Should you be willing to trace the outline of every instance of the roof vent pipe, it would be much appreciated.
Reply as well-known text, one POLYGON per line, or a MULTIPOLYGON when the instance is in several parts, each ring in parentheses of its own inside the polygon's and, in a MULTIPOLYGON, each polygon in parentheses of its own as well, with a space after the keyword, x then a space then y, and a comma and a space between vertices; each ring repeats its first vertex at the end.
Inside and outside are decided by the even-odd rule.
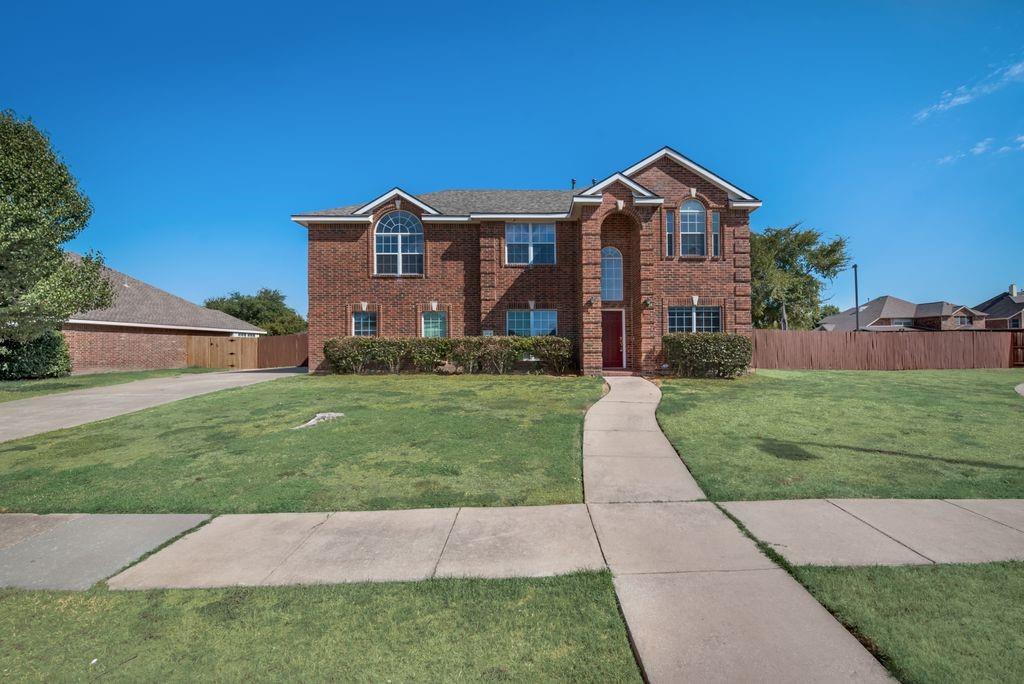
POLYGON ((1015 297, 1018 295, 1018 289, 1016 284, 1010 284, 1008 291, 1010 295, 1010 296, 1015 297))

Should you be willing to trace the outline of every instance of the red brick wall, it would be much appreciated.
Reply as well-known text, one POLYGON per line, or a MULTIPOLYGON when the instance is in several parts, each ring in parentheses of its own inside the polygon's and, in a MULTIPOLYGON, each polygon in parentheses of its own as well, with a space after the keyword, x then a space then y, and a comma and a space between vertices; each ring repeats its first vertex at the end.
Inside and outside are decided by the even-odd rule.
POLYGON ((186 366, 185 337, 191 334, 216 335, 220 333, 186 331, 166 329, 67 324, 62 331, 69 348, 73 373, 106 370, 125 370, 179 368, 186 366))
MULTIPOLYGON (((434 301, 448 313, 451 336, 478 335, 484 330, 505 334, 505 313, 509 308, 556 308, 560 334, 577 340, 582 368, 587 372, 601 372, 600 249, 610 243, 623 253, 625 301, 606 304, 608 308, 626 308, 628 368, 652 372, 662 365, 660 337, 667 332, 668 306, 691 305, 695 294, 701 305, 721 307, 724 331, 751 333, 749 229, 747 211, 729 209, 727 193, 670 160, 664 158, 635 174, 636 180, 665 198, 665 206, 675 209, 692 196, 703 202, 708 213, 707 257, 664 257, 664 209, 634 205, 632 191, 619 182, 605 189, 601 205, 584 206, 579 220, 556 223, 556 266, 509 266, 504 263, 504 221, 446 224, 424 223, 425 252, 423 277, 373 276, 373 228, 378 217, 396 208, 392 202, 377 209, 372 223, 312 224, 309 228, 309 370, 324 370, 322 347, 327 339, 351 334, 351 315, 365 301, 368 310, 378 311, 379 335, 419 336, 419 315, 434 301), (711 257, 710 216, 716 209, 721 214, 721 255, 711 257)), ((419 210, 404 203, 402 209, 419 214, 419 210)))

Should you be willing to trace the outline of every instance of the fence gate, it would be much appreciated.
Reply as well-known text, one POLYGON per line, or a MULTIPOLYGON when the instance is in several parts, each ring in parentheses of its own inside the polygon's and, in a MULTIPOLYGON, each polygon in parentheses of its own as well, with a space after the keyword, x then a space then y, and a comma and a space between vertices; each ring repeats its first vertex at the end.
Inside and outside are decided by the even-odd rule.
POLYGON ((212 368, 226 368, 235 370, 246 369, 254 369, 258 367, 258 338, 223 337, 207 336, 190 336, 186 338, 187 363, 190 366, 212 368))
POLYGON ((1017 367, 1024 366, 1024 330, 1019 331, 1013 331, 1011 334, 1011 365, 1017 367))

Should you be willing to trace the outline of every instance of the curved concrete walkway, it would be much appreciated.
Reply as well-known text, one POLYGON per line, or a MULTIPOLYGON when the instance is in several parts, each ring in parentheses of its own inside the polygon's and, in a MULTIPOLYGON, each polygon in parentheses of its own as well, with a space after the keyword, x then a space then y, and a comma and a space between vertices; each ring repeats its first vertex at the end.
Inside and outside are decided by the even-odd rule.
POLYGON ((143 380, 120 384, 66 392, 0 403, 0 442, 12 440, 105 419, 182 399, 230 388, 245 386, 307 372, 304 368, 275 369, 189 374, 143 380))
POLYGON ((700 681, 888 681, 886 670, 797 582, 763 555, 714 504, 698 500, 705 497, 661 432, 654 417, 661 391, 641 377, 608 377, 610 392, 587 413, 584 436, 585 496, 603 553, 613 574, 616 590, 638 657, 649 682, 700 681))

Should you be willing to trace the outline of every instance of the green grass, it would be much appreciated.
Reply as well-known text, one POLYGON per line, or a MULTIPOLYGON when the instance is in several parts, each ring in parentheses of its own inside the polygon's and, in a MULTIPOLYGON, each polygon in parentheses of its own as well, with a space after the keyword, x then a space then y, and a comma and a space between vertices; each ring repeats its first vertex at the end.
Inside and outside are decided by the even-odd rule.
POLYGON ((880 372, 764 371, 734 381, 670 380, 663 383, 663 400, 658 412, 659 423, 709 497, 717 501, 829 497, 966 498, 1024 498, 1024 446, 1018 426, 1024 425, 1024 398, 1014 392, 1014 386, 1024 381, 1024 370, 992 370, 880 372))
POLYGON ((0 590, 0 678, 9 681, 74 681, 97 679, 123 681, 375 681, 412 682, 473 680, 639 682, 640 678, 617 607, 610 575, 603 573, 580 574, 550 578, 502 580, 434 580, 414 583, 134 592, 93 591, 82 593, 0 590))
POLYGON ((800 567, 795 571, 813 595, 857 633, 866 638, 894 674, 905 682, 1024 682, 1024 563, 996 563, 992 564, 850 568, 800 567))
POLYGON ((218 369, 196 368, 182 368, 139 371, 109 372, 34 380, 0 381, 0 403, 10 401, 75 390, 120 384, 145 379, 174 376, 183 374, 211 372, 218 369))
POLYGON ((211 513, 358 510, 456 506, 539 505, 582 501, 581 446, 584 410, 601 396, 602 382, 597 378, 530 376, 457 376, 406 375, 297 377, 209 394, 96 423, 0 444, 0 512, 206 512, 211 513), (292 430, 318 412, 343 412, 346 417, 307 429, 292 430))

